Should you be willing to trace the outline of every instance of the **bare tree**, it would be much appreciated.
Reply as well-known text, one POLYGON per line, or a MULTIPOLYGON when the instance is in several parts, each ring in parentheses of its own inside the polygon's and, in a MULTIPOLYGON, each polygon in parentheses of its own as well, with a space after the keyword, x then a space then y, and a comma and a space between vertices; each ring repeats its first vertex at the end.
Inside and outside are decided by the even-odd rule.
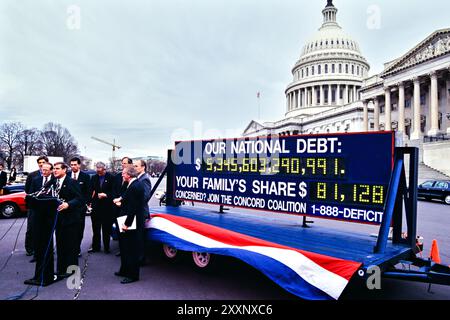
POLYGON ((9 123, 5 123, 0 126, 0 148, 2 151, 0 154, 2 160, 6 162, 8 169, 11 169, 13 163, 15 159, 14 158, 20 144, 20 134, 24 129, 23 125, 19 122, 13 122, 9 123))
POLYGON ((19 138, 19 145, 17 150, 17 154, 20 161, 19 164, 19 168, 23 166, 25 155, 41 155, 43 152, 43 145, 41 139, 41 132, 35 128, 31 129, 26 129, 21 132, 19 138))
POLYGON ((162 173, 167 165, 166 162, 157 160, 148 160, 147 163, 147 172, 151 175, 156 174, 154 175, 158 175, 162 173))
POLYGON ((71 157, 79 153, 77 144, 75 140, 68 130, 60 125, 50 122, 45 124, 43 129, 41 133, 41 139, 44 152, 49 156, 58 156, 63 157, 66 162, 70 160, 71 157))

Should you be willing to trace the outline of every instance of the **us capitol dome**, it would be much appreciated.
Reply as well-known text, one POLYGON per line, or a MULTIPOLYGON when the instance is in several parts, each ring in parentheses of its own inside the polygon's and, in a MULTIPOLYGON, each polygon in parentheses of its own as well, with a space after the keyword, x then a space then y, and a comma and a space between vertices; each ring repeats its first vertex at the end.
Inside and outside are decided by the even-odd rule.
POLYGON ((301 118, 319 113, 360 100, 359 90, 362 86, 363 79, 367 78, 370 67, 360 50, 359 44, 343 31, 336 20, 338 9, 333 5, 332 0, 328 0, 326 7, 322 10, 323 18, 323 23, 316 35, 306 42, 299 59, 295 64, 292 70, 293 80, 286 88, 286 118, 297 117, 301 118))

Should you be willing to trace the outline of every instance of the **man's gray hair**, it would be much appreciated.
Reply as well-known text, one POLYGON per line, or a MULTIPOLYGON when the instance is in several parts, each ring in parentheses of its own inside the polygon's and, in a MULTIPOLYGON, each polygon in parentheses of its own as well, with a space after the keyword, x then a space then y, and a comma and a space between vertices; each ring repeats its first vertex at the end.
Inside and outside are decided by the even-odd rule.
POLYGON ((97 168, 100 168, 98 167, 102 168, 106 168, 106 167, 105 163, 101 162, 97 162, 96 165, 97 168))
POLYGON ((136 169, 134 168, 136 167, 128 167, 124 169, 124 172, 132 178, 134 178, 138 177, 139 174, 138 173, 136 169))

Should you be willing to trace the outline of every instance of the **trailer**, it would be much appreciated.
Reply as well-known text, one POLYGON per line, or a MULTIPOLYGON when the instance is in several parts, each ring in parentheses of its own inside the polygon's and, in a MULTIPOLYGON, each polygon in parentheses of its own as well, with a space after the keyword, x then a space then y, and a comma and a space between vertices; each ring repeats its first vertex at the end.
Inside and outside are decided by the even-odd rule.
POLYGON ((289 292, 303 299, 325 300, 338 299, 348 286, 366 286, 374 270, 378 270, 383 277, 450 285, 450 268, 416 256, 422 250, 416 234, 417 224, 417 188, 418 148, 395 148, 393 132, 383 133, 360 134, 275 137, 178 142, 174 150, 169 150, 166 170, 153 188, 153 193, 166 175, 166 206, 150 207, 151 218, 147 225, 148 239, 160 243, 167 257, 174 258, 179 250, 192 252, 193 260, 198 267, 204 268, 209 265, 212 255, 224 255, 237 258, 259 270, 270 279, 289 292), (333 219, 353 223, 365 223, 379 226, 378 236, 309 225, 306 217, 333 219), (263 211, 274 211, 281 215, 286 214, 300 217, 297 224, 288 219, 276 219, 277 215, 257 214, 263 211), (199 202, 217 205, 218 210, 196 206, 181 205, 184 202, 199 202), (400 262, 408 264, 414 268, 407 270, 395 268, 400 262), (262 141, 262 148, 256 150, 249 141, 262 141), (254 209, 256 214, 248 215, 238 207, 254 209), (409 167, 405 169, 405 158, 408 158, 409 167), (278 158, 269 165, 268 154, 271 159, 278 158), (224 207, 234 208, 225 212, 224 207), (371 151, 364 151, 369 145, 371 151), (197 148, 200 153, 191 152, 197 148))

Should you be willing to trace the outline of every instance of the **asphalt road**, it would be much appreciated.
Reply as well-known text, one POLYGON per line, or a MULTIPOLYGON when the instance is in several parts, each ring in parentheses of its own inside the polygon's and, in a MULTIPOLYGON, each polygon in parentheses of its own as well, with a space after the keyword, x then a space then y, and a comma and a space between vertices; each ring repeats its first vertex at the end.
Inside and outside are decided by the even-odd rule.
MULTIPOLYGON (((117 241, 112 242, 112 254, 98 253, 87 253, 92 235, 90 217, 86 219, 85 237, 82 246, 82 257, 79 261, 83 277, 81 290, 69 289, 65 280, 44 288, 30 287, 23 284, 24 280, 32 277, 34 272, 34 263, 29 263, 30 257, 25 256, 24 241, 27 220, 22 217, 17 219, 0 219, 0 300, 19 296, 24 300, 177 300, 297 300, 298 298, 283 290, 258 271, 240 261, 226 257, 216 257, 212 270, 204 272, 194 267, 190 256, 187 252, 176 262, 168 261, 162 256, 160 245, 153 245, 148 248, 147 264, 141 268, 141 281, 126 285, 120 284, 120 279, 113 274, 120 266, 120 259, 114 255, 118 247, 117 241)), ((418 233, 424 237, 424 257, 429 254, 432 239, 437 239, 443 264, 450 264, 450 207, 440 203, 419 201, 418 208, 418 233)), ((387 279, 383 279, 381 290, 344 292, 342 299, 423 299, 450 299, 450 287, 432 285, 430 294, 427 284, 387 279)), ((315 219, 315 224, 352 231, 359 231, 373 233, 377 232, 377 228, 370 226, 315 219)), ((290 216, 285 218, 300 221, 301 218, 290 216)), ((152 200, 151 205, 157 204, 157 200, 152 200)))

